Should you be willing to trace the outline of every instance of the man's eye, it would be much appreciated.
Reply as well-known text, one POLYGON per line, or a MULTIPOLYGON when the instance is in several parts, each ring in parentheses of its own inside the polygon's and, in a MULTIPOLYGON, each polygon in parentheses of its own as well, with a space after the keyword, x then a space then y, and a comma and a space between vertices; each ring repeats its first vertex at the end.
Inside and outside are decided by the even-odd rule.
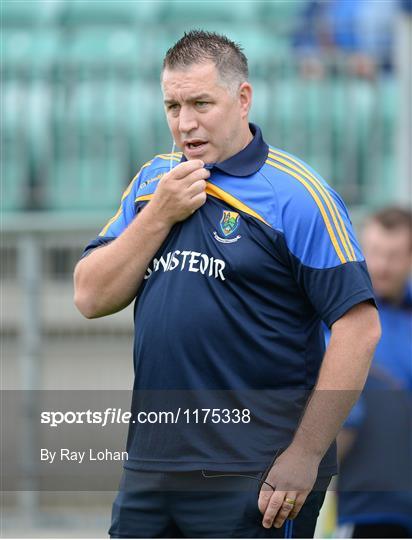
POLYGON ((168 106, 168 110, 171 111, 177 111, 179 109, 179 105, 177 104, 171 104, 168 106))
POLYGON ((209 103, 207 102, 201 101, 197 101, 196 104, 197 106, 202 108, 203 107, 207 105, 209 103))

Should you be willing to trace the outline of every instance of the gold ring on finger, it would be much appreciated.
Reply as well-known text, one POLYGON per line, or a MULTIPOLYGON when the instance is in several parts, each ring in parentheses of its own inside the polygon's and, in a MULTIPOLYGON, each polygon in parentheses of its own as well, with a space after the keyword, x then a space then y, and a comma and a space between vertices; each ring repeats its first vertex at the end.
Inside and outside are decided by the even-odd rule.
POLYGON ((290 498, 285 498, 285 502, 293 506, 294 506, 296 501, 290 498))

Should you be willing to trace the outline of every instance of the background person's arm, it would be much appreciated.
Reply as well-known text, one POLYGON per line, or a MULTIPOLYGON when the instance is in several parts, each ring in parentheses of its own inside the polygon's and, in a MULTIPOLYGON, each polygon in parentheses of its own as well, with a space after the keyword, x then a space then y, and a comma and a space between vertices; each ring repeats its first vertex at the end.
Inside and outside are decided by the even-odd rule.
POLYGON ((206 180, 211 172, 203 167, 203 162, 199 160, 191 160, 178 165, 170 172, 163 176, 153 198, 123 232, 120 236, 108 244, 95 250, 78 263, 74 273, 75 303, 80 312, 87 318, 100 317, 114 313, 124 308, 133 300, 142 281, 146 270, 151 260, 166 238, 174 224, 187 218, 206 202, 206 180))
POLYGON ((345 459, 351 450, 356 440, 357 434, 357 430, 353 428, 347 428, 343 427, 340 431, 337 436, 337 451, 338 463, 341 464, 345 459))
POLYGON ((323 360, 317 383, 291 444, 278 458, 268 474, 267 481, 276 488, 273 492, 264 485, 260 493, 259 508, 264 515, 262 524, 270 528, 275 520, 275 526, 281 526, 285 519, 296 517, 314 485, 318 472, 319 463, 333 441, 364 386, 375 348, 380 338, 380 327, 377 309, 372 304, 364 302, 353 307, 332 325, 331 338, 323 360), (296 500, 294 507, 283 502, 285 498, 296 500))

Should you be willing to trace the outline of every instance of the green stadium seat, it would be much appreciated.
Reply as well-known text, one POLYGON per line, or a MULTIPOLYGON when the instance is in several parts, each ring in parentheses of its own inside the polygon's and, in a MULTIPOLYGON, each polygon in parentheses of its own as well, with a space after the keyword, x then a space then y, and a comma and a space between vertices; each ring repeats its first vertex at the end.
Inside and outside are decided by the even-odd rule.
MULTIPOLYGON (((303 80, 290 72, 283 76, 281 68, 278 74, 261 84, 268 86, 265 133, 274 146, 297 155, 316 169, 323 176, 329 179, 331 170, 329 156, 330 144, 328 140, 327 121, 324 111, 326 90, 324 81, 311 81, 303 80)), ((266 111, 262 110, 262 118, 266 111)))
POLYGON ((66 122, 58 126, 54 133, 54 154, 47 180, 45 199, 47 207, 54 210, 107 210, 112 211, 120 199, 121 194, 129 179, 129 159, 127 141, 125 137, 115 139, 110 129, 101 126, 93 133, 91 129, 83 132, 77 126, 66 122))
POLYGON ((160 17, 160 13, 162 9, 162 2, 144 1, 145 2, 139 1, 141 2, 136 2, 134 14, 134 23, 138 25, 159 24, 160 17))
POLYGON ((328 129, 328 134, 330 138, 331 179, 333 179, 334 184, 339 191, 346 184, 354 182, 352 178, 345 177, 345 161, 344 157, 346 136, 345 135, 345 126, 348 107, 346 95, 346 83, 339 78, 335 78, 328 81, 328 98, 326 102, 329 104, 329 117, 330 121, 328 129))
POLYGON ((198 28, 203 29, 206 23, 214 22, 220 24, 228 23, 227 30, 231 23, 235 23, 240 20, 246 22, 253 17, 253 2, 212 2, 194 1, 170 0, 167 2, 163 2, 159 19, 161 24, 167 26, 184 26, 186 30, 193 28, 198 28))
POLYGON ((53 24, 57 19, 65 1, 58 2, 39 0, 2 0, 2 29, 21 28, 26 28, 35 27, 39 25, 53 24))
POLYGON ((327 88, 326 81, 322 80, 304 80, 298 76, 296 86, 296 106, 295 113, 297 117, 297 128, 301 135, 302 145, 301 155, 304 160, 317 170, 317 172, 330 181, 330 141, 328 133, 328 121, 327 112, 325 115, 325 105, 327 97, 327 88))
POLYGON ((53 154, 45 188, 46 203, 49 208, 64 210, 112 209, 113 205, 118 204, 119 197, 129 179, 130 171, 130 144, 128 128, 128 119, 129 111, 128 100, 130 96, 129 87, 122 87, 117 78, 107 78, 104 85, 100 80, 90 80, 78 81, 70 94, 60 101, 56 99, 53 124, 53 154))
POLYGON ((150 79, 155 78, 159 80, 162 63, 164 57, 167 51, 182 35, 177 27, 172 29, 164 29, 157 31, 148 32, 146 31, 141 33, 144 43, 137 56, 136 59, 141 75, 150 79))
POLYGON ((374 102, 375 98, 373 85, 368 81, 354 79, 349 81, 347 89, 347 110, 351 112, 346 116, 346 124, 345 135, 349 144, 350 152, 347 158, 346 164, 353 167, 356 164, 354 168, 350 173, 361 192, 356 194, 356 196, 362 195, 368 182, 374 177, 378 156, 374 155, 374 143, 373 120, 375 112, 375 106, 374 102))
POLYGON ((384 204, 387 201, 393 199, 393 192, 396 186, 397 170, 397 150, 396 145, 397 129, 396 131, 399 111, 399 82, 394 78, 389 77, 379 80, 376 95, 379 124, 375 128, 375 133, 377 152, 379 156, 379 167, 375 172, 374 185, 368 185, 365 195, 375 206, 384 204))
POLYGON ((179 0, 130 2, 125 0, 106 0, 101 2, 62 0, 47 2, 43 0, 3 1, 2 61, 3 93, 2 165, 3 185, 2 210, 26 208, 28 194, 42 186, 35 184, 42 179, 46 207, 61 210, 114 209, 124 187, 140 166, 155 154, 170 151, 172 143, 163 111, 159 75, 163 58, 168 48, 190 28, 200 28, 225 34, 242 45, 248 58, 255 92, 251 120, 261 125, 267 140, 278 147, 299 155, 320 172, 343 196, 347 203, 382 201, 382 195, 389 197, 396 163, 394 146, 397 99, 397 82, 389 78, 372 83, 335 76, 319 81, 300 79, 289 43, 290 32, 295 25, 302 3, 285 0, 264 3, 249 1, 211 3, 179 0))
POLYGON ((10 72, 16 71, 19 68, 24 67, 28 68, 31 60, 30 55, 31 47, 33 44, 33 32, 26 29, 11 30, 7 28, 2 31, 0 36, 2 52, 2 70, 6 69, 10 72))
POLYGON ((248 59, 251 70, 256 66, 272 65, 283 61, 285 55, 289 50, 288 44, 281 38, 277 37, 274 33, 269 31, 266 27, 258 24, 251 24, 247 25, 237 25, 232 27, 227 33, 228 37, 241 44, 248 59))
POLYGON ((130 25, 136 19, 136 5, 140 2, 134 2, 118 0, 106 0, 97 2, 86 0, 78 0, 67 2, 61 13, 61 25, 71 27, 90 27, 104 25, 104 26, 123 25, 130 25))
POLYGON ((143 80, 135 80, 130 90, 130 98, 128 103, 129 111, 128 117, 129 123, 128 129, 131 145, 133 167, 140 166, 158 153, 170 152, 172 147, 172 140, 168 129, 164 111, 162 104, 162 96, 158 80, 157 78, 151 81, 143 80))
POLYGON ((1 33, 2 53, 2 69, 8 73, 7 77, 12 77, 14 73, 24 73, 26 77, 43 77, 46 75, 57 60, 60 49, 60 35, 55 29, 35 29, 34 30, 20 29, 5 30, 1 33))
POLYGON ((300 2, 288 0, 275 0, 277 1, 265 2, 259 2, 257 5, 257 19, 271 28, 273 32, 277 32, 281 35, 289 35, 291 30, 293 29, 298 19, 299 14, 304 4, 300 2))
POLYGON ((62 54, 64 61, 69 63, 74 66, 112 65, 116 67, 137 65, 138 57, 143 51, 143 43, 137 34, 129 29, 120 27, 114 28, 109 29, 105 28, 89 28, 71 33, 67 37, 62 54))
POLYGON ((296 122, 296 112, 298 96, 295 81, 288 77, 273 79, 273 83, 269 85, 269 96, 270 108, 268 112, 268 121, 272 127, 271 130, 271 138, 272 144, 283 149, 292 151, 292 147, 299 131, 296 122))
POLYGON ((2 154, 1 167, 1 211, 13 211, 24 209, 26 205, 30 172, 29 159, 29 149, 25 119, 21 113, 21 104, 25 99, 24 91, 20 85, 17 85, 15 81, 8 81, 2 83, 2 118, 1 141, 2 154))
POLYGON ((266 81, 259 79, 253 80, 253 87, 252 106, 250 114, 250 118, 252 122, 256 123, 261 127, 263 132, 268 140, 271 124, 268 112, 271 106, 270 95, 270 88, 266 81))

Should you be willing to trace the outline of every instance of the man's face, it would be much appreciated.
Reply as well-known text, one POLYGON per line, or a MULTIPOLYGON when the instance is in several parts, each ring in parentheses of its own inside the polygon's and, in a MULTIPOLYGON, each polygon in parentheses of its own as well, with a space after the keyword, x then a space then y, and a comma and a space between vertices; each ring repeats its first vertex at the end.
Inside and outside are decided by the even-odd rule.
POLYGON ((394 301, 399 301, 410 274, 412 266, 411 240, 407 227, 401 227, 391 230, 384 228, 378 223, 372 221, 366 225, 362 236, 364 253, 375 291, 380 297, 394 301))
POLYGON ((162 83, 166 115, 170 131, 177 145, 183 152, 187 159, 200 159, 206 163, 220 162, 234 155, 247 145, 252 138, 247 123, 247 116, 251 102, 251 86, 246 82, 242 84, 236 94, 231 93, 221 82, 215 65, 211 62, 194 64, 185 69, 164 69, 162 83))

